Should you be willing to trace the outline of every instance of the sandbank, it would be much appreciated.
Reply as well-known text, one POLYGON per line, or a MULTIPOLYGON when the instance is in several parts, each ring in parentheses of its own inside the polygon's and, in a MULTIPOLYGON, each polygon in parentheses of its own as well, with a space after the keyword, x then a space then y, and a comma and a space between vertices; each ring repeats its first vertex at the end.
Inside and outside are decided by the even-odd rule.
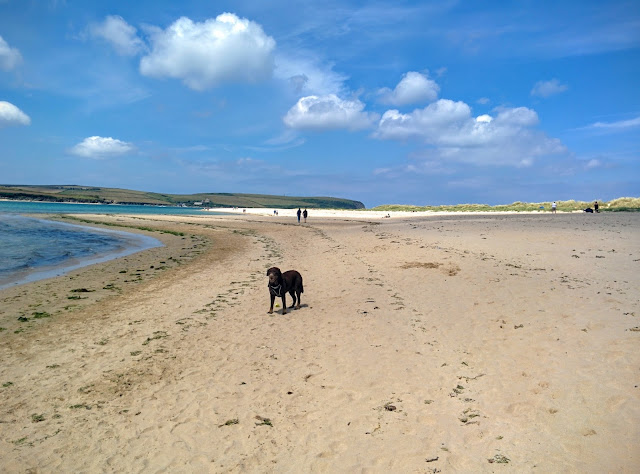
POLYGON ((278 217, 239 210, 237 214, 190 216, 83 216, 161 239, 166 246, 80 269, 64 276, 0 290, 0 466, 3 472, 513 472, 638 472, 640 468, 640 259, 640 215, 632 213, 574 214, 411 215, 387 218, 357 213, 323 215, 312 209, 306 226, 282 211, 278 217), (269 315, 266 268, 298 269, 305 278, 301 309, 269 315))
MULTIPOLYGON (((509 211, 481 211, 463 212, 441 211, 378 211, 365 209, 357 210, 333 209, 307 209, 309 219, 316 217, 327 218, 363 219, 396 218, 408 218, 431 217, 454 215, 496 215, 500 214, 509 215, 521 215, 530 214, 534 215, 543 214, 550 214, 550 211, 533 211, 529 212, 509 211)), ((297 218, 297 209, 271 208, 211 208, 204 211, 223 212, 229 214, 239 214, 261 216, 267 216, 276 218, 289 217, 297 218)))

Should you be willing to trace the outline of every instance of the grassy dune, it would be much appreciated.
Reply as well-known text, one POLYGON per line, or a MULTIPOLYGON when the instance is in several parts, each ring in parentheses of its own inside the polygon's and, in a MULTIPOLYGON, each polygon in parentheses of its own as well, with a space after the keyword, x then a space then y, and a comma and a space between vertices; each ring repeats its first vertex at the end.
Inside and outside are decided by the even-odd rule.
MULTIPOLYGON (((520 202, 515 202, 511 204, 490 206, 485 204, 469 204, 426 206, 396 205, 385 205, 376 207, 372 210, 385 211, 427 211, 468 212, 472 211, 481 212, 528 211, 551 211, 551 202, 530 203, 520 202)), ((626 197, 623 197, 607 201, 598 200, 601 211, 640 211, 640 198, 626 197)), ((557 201, 557 210, 561 212, 570 212, 585 209, 589 207, 593 208, 594 201, 581 201, 570 200, 566 201, 557 201)))

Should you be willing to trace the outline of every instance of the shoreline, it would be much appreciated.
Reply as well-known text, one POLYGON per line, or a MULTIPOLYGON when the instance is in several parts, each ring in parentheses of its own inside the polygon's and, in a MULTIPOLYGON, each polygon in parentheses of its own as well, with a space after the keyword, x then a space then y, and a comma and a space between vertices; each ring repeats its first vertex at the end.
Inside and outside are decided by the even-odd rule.
MULTIPOLYGON (((473 216, 527 215, 552 215, 553 213, 547 210, 531 211, 375 211, 366 209, 356 210, 314 209, 307 208, 309 214, 308 221, 314 218, 368 219, 374 218, 378 219, 393 218, 415 218, 449 216, 462 216, 466 215, 473 216)), ((206 213, 211 211, 234 215, 240 215, 270 217, 275 219, 287 217, 297 219, 297 209, 269 208, 213 208, 204 210, 206 213), (274 210, 279 213, 274 215, 274 210)), ((583 211, 559 211, 555 214, 583 214, 583 211)))
MULTIPOLYGON (((138 219, 134 216, 90 215, 83 215, 83 217, 94 221, 78 224, 74 216, 58 216, 45 220, 77 226, 87 227, 100 231, 121 232, 135 236, 143 241, 151 238, 158 241, 160 245, 117 256, 96 257, 99 261, 76 265, 62 273, 7 286, 0 289, 0 300, 9 301, 25 301, 19 309, 10 305, 5 310, 0 303, 0 317, 16 313, 29 319, 33 308, 48 306, 46 313, 51 315, 72 313, 83 310, 86 306, 127 293, 139 285, 160 277, 165 273, 173 271, 194 258, 208 245, 207 239, 191 235, 185 245, 185 236, 166 233, 162 230, 168 226, 159 227, 156 231, 139 229, 138 219), (113 229, 114 224, 122 225, 126 230, 113 229)), ((0 324, 7 331, 23 330, 22 325, 10 319, 4 324, 0 324)), ((57 273, 57 269, 52 269, 50 273, 57 273)))
POLYGON ((269 472, 308 471, 331 472, 417 472, 426 468, 452 472, 493 472, 502 461, 517 472, 634 472, 640 465, 640 380, 638 275, 640 214, 608 214, 602 219, 577 219, 568 214, 536 218, 526 215, 452 216, 362 220, 329 215, 299 226, 292 216, 243 215, 239 214, 190 216, 89 216, 93 221, 151 229, 167 245, 82 269, 68 275, 0 291, 0 464, 6 471, 133 471, 269 472), (270 316, 265 271, 272 265, 299 270, 305 279, 301 308, 283 314, 280 306, 270 316))
POLYGON ((36 281, 65 275, 74 270, 120 258, 139 252, 164 245, 161 241, 148 235, 96 226, 86 225, 62 221, 58 219, 48 219, 32 215, 24 218, 55 223, 60 225, 83 229, 90 232, 115 235, 119 237, 119 247, 110 251, 100 252, 80 258, 70 258, 52 265, 37 266, 10 273, 0 281, 0 290, 36 281))

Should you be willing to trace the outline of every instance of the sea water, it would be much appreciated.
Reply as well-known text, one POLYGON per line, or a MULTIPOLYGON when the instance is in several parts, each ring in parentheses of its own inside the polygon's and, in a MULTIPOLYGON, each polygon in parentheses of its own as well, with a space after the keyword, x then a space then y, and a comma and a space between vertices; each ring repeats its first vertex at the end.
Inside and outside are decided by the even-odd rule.
MULTIPOLYGON (((89 204, 69 203, 38 202, 30 201, 4 201, 0 200, 0 213, 43 214, 84 214, 88 213, 95 214, 156 214, 203 215, 205 211, 200 208, 179 207, 140 205, 89 204)), ((214 212, 208 212, 208 215, 217 213, 214 212)))
MULTIPOLYGON (((204 215, 204 210, 197 208, 171 207, 140 205, 121 205, 58 203, 19 201, 0 201, 0 289, 28 282, 60 275, 75 269, 163 245, 160 241, 151 237, 122 231, 98 229, 92 227, 63 223, 26 216, 22 214, 47 216, 53 214, 91 214, 204 215)), ((207 215, 220 214, 208 211, 207 215)))
POLYGON ((146 206, 77 205, 71 204, 16 202, 1 201, 0 206, 0 289, 28 282, 59 275, 84 266, 128 255, 143 250, 164 245, 158 239, 138 234, 115 230, 109 230, 45 220, 26 216, 16 213, 43 214, 61 213, 68 214, 83 213, 172 214, 203 213, 195 209, 169 208, 146 206))
POLYGON ((113 230, 105 230, 51 221, 11 214, 0 213, 0 289, 28 282, 60 275, 72 270, 85 266, 132 254, 139 251, 163 245, 158 239, 142 235, 113 230))

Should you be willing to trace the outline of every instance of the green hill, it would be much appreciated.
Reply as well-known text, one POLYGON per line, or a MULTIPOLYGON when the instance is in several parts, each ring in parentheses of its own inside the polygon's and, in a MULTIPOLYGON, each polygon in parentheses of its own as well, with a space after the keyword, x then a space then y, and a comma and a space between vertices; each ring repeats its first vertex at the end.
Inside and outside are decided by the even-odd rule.
POLYGON ((110 188, 70 185, 0 185, 0 198, 16 200, 33 200, 37 201, 130 204, 209 207, 298 208, 296 207, 346 209, 364 209, 364 204, 358 201, 329 197, 305 197, 228 193, 201 193, 184 195, 156 193, 114 188, 110 188))

